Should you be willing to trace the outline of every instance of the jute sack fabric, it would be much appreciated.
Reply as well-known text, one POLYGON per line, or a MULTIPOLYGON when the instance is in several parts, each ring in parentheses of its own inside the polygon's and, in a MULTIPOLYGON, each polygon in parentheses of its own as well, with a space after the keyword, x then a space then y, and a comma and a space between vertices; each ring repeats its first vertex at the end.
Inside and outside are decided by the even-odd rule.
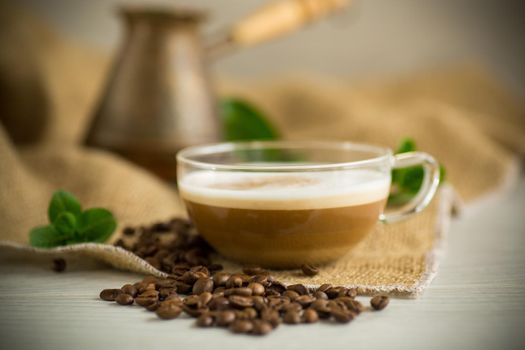
MULTIPOLYGON (((0 12, 0 39, 4 44, 0 50, 0 97, 9 104, 0 104, 0 184, 1 256, 6 257, 22 256, 26 260, 37 255, 61 255, 73 260, 88 257, 104 261, 118 268, 144 273, 162 274, 130 253, 110 245, 88 244, 42 251, 27 246, 28 230, 46 222, 46 207, 52 191, 60 187, 75 193, 86 207, 103 205, 114 212, 120 225, 140 225, 184 214, 175 190, 146 171, 104 151, 88 150, 79 146, 108 66, 108 59, 94 51, 63 39, 42 23, 27 14, 10 9, 0 12), (41 102, 38 108, 33 108, 35 100, 41 102)), ((471 200, 509 185, 517 173, 515 155, 524 150, 523 111, 519 103, 478 67, 435 73, 427 73, 400 80, 355 84, 318 77, 295 77, 266 82, 220 80, 217 90, 223 95, 244 96, 265 109, 287 139, 336 139, 368 142, 394 147, 400 138, 407 136, 415 138, 420 148, 434 155, 446 165, 450 182, 464 199, 471 200)), ((324 267, 319 275, 312 279, 305 279, 293 271, 275 272, 288 283, 300 282, 315 284, 325 282, 358 287, 361 293, 388 292, 399 295, 414 296, 421 292, 431 279, 437 269, 452 205, 455 197, 451 189, 446 186, 425 212, 406 221, 390 225, 378 225, 373 233, 348 256, 334 264, 324 267)), ((240 267, 230 262, 223 262, 230 270, 240 267)))

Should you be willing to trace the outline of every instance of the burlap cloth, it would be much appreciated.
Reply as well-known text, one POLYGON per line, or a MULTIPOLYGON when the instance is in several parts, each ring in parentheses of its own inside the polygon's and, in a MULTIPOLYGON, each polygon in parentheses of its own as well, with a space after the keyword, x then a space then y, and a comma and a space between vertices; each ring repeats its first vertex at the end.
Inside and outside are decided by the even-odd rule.
MULTIPOLYGON (((109 245, 86 244, 43 251, 27 247, 28 233, 32 227, 46 222, 46 209, 52 190, 63 188, 75 193, 86 207, 103 206, 112 209, 121 225, 143 224, 185 214, 174 189, 147 172, 109 153, 81 148, 80 143, 108 66, 108 57, 58 36, 47 25, 25 13, 0 5, 0 240, 0 256, 29 259, 41 255, 60 255, 73 259, 88 256, 108 263, 118 268, 144 273, 162 274, 129 252, 109 245)), ((517 174, 517 156, 525 150, 525 108, 481 67, 468 65, 454 68, 420 73, 406 78, 359 83, 323 77, 299 76, 261 81, 234 81, 218 78, 217 90, 223 95, 245 96, 265 110, 287 139, 336 139, 368 142, 394 147, 402 137, 413 136, 421 149, 435 155, 447 168, 449 182, 467 202, 510 185, 517 174)), ((446 185, 426 211, 406 221, 388 225, 381 225, 357 248, 337 263, 323 267, 320 274, 312 278, 306 278, 293 271, 279 271, 274 273, 286 282, 301 282, 312 285, 326 282, 358 287, 361 293, 387 292, 398 295, 413 296, 419 294, 431 280, 437 269, 456 192, 446 185)), ((231 270, 239 267, 230 262, 223 262, 231 270)))

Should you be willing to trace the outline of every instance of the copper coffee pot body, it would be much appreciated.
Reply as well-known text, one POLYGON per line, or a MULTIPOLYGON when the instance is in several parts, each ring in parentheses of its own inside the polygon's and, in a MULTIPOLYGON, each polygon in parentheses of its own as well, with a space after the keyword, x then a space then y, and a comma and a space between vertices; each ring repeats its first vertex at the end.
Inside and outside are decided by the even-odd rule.
POLYGON ((86 139, 88 145, 105 148, 120 154, 167 179, 174 179, 176 173, 174 155, 178 149, 191 145, 219 141, 221 132, 216 114, 215 102, 204 66, 201 38, 199 32, 199 24, 202 16, 198 13, 159 12, 150 10, 128 10, 121 11, 126 29, 124 42, 117 56, 86 139))

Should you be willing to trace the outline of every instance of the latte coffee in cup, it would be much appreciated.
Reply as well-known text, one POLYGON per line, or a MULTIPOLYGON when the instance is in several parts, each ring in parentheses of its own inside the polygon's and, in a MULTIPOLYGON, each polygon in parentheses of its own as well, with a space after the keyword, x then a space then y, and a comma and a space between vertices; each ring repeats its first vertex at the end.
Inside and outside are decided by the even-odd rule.
POLYGON ((305 263, 319 264, 331 261, 345 254, 369 233, 383 211, 389 191, 391 173, 369 169, 349 169, 332 171, 280 173, 264 172, 219 172, 211 170, 199 170, 188 173, 178 180, 180 193, 190 216, 200 233, 220 254, 240 262, 280 268, 293 268, 305 263))

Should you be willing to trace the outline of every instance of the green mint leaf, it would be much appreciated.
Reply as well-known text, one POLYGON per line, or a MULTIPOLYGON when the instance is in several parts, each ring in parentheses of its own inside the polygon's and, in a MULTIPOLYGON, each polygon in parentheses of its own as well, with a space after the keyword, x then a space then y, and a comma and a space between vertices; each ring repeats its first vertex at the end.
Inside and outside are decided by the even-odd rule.
POLYGON ((49 225, 47 226, 41 226, 33 228, 30 232, 30 237, 29 241, 31 246, 42 248, 50 248, 65 244, 65 239, 60 234, 53 226, 49 225))
POLYGON ((223 122, 224 134, 224 138, 229 141, 254 140, 269 140, 278 139, 279 136, 276 130, 263 113, 247 102, 243 100, 234 98, 228 98, 222 100, 220 104, 220 112, 223 122))
POLYGON ((53 224, 60 214, 64 212, 69 212, 78 218, 82 211, 81 206, 79 202, 71 193, 61 190, 54 193, 51 199, 48 210, 48 217, 50 222, 53 224))
POLYGON ((416 146, 415 141, 411 138, 404 138, 400 143, 395 153, 397 154, 402 153, 404 153, 416 151, 416 146))
POLYGON ((104 242, 109 238, 116 228, 117 224, 113 215, 109 210, 101 208, 94 208, 84 211, 81 215, 77 226, 78 230, 78 240, 85 242, 104 242))
POLYGON ((61 234, 67 236, 74 236, 76 230, 77 222, 76 216, 69 212, 61 212, 55 220, 53 224, 54 228, 61 234))

